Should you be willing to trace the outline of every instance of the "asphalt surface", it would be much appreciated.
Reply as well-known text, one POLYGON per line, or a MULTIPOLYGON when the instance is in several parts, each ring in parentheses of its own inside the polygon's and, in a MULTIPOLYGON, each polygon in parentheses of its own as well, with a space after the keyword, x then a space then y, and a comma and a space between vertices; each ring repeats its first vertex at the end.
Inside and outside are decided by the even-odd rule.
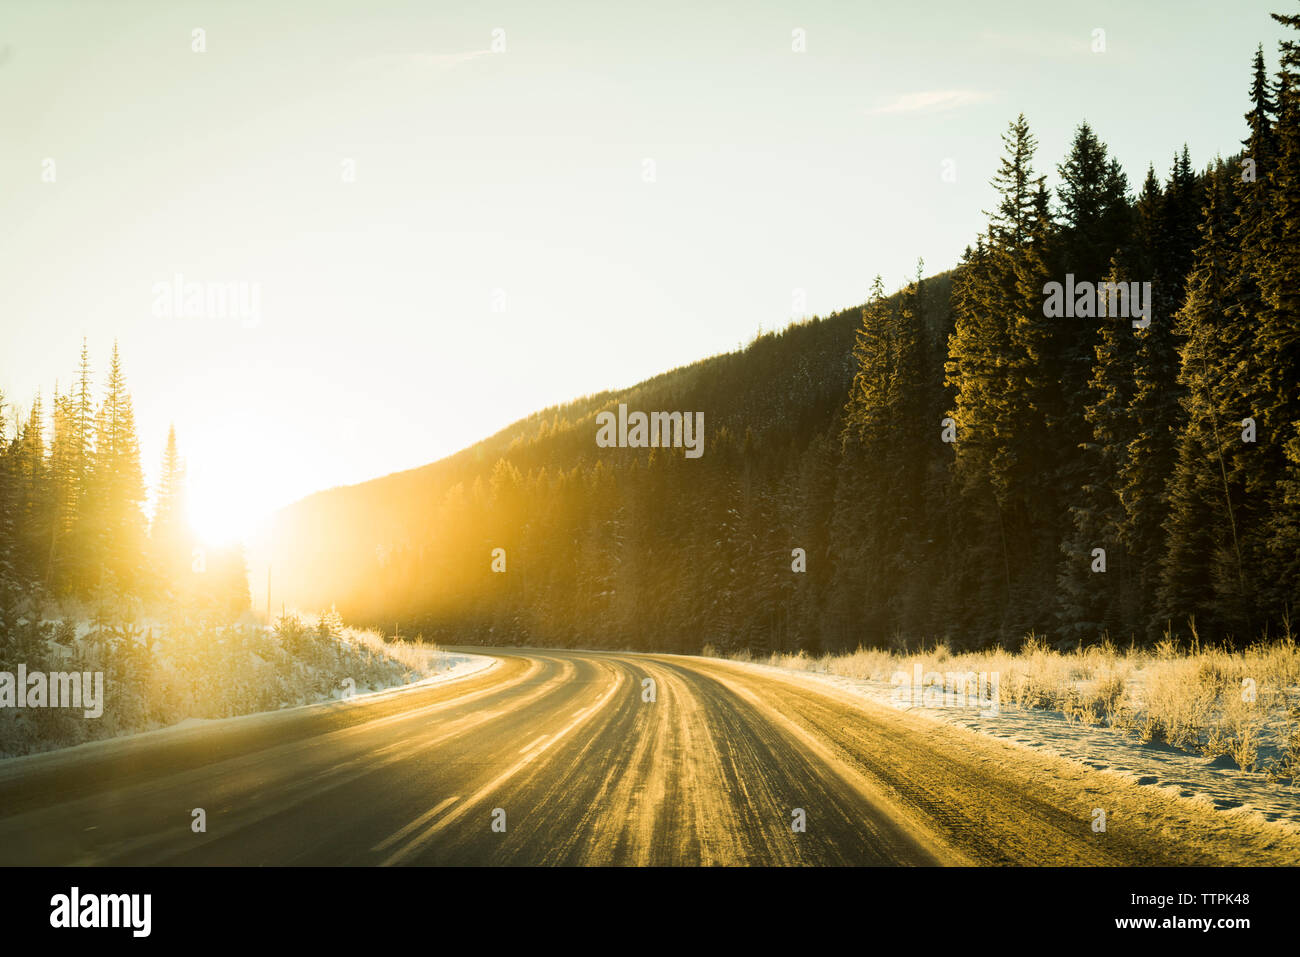
POLYGON ((707 659, 573 651, 463 648, 499 659, 492 669, 448 684, 232 721, 0 763, 0 865, 858 865, 1179 863, 1140 839, 1099 846, 1089 827, 1088 800, 1063 808, 1011 774, 902 722, 886 708, 868 709, 767 673, 707 659), (193 829, 197 808, 206 816, 206 830, 193 829))

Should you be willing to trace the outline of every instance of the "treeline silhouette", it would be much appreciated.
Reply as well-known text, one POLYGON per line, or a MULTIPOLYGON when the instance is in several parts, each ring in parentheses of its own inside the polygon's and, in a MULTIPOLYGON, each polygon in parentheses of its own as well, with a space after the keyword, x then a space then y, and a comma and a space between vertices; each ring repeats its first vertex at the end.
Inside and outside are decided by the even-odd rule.
POLYGON ((597 395, 540 413, 459 454, 427 467, 310 497, 279 516, 272 558, 278 596, 305 607, 335 604, 346 618, 457 641, 696 651, 706 642, 725 650, 836 650, 944 639, 957 648, 1019 642, 1030 632, 1061 642, 1151 641, 1167 630, 1208 640, 1243 642, 1288 632, 1300 578, 1300 46, 1287 40, 1275 76, 1256 52, 1242 153, 1195 171, 1185 146, 1163 179, 1151 168, 1136 193, 1091 126, 1080 124, 1053 191, 1035 168, 1035 140, 1023 115, 1009 126, 988 224, 952 273, 911 282, 891 297, 877 278, 867 306, 759 336, 747 349, 670 372, 622 392, 597 395), (640 411, 704 411, 705 455, 688 461, 679 449, 597 448, 595 415, 621 404, 640 411), (1081 307, 1074 319, 1047 316, 1047 288, 1068 280, 1150 283, 1150 324, 1081 307))
POLYGON ((102 397, 97 404, 88 348, 84 342, 72 389, 62 392, 55 386, 49 410, 38 393, 24 415, 16 414, 0 392, 0 650, 20 642, 20 630, 51 629, 41 622, 67 603, 82 603, 87 614, 122 620, 163 605, 171 611, 230 619, 249 608, 247 568, 240 546, 198 550, 184 510, 185 476, 173 428, 169 433, 152 522, 145 516, 146 492, 133 406, 115 343, 102 397))

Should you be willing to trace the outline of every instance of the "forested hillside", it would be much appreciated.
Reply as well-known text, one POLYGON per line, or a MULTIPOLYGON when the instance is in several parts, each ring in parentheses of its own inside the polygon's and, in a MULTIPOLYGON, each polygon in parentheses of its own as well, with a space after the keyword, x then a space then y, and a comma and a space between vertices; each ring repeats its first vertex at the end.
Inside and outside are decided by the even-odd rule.
MULTIPOLYGON (((599 647, 641 644, 652 630, 674 648, 697 647, 706 633, 736 635, 739 642, 787 647, 799 640, 800 616, 817 610, 830 542, 825 529, 838 467, 842 408, 855 374, 854 340, 862 312, 855 309, 760 336, 746 349, 675 370, 620 392, 603 393, 536 414, 477 445, 434 465, 314 496, 283 512, 275 528, 274 597, 306 606, 335 603, 345 618, 382 623, 431 636, 548 642, 599 647), (688 460, 681 449, 598 448, 596 414, 623 404, 630 410, 704 412, 704 455, 688 460), (792 548, 807 548, 812 574, 791 573, 792 548), (491 571, 493 548, 505 548, 505 573, 491 571), (818 593, 801 594, 801 578, 818 593)), ((925 283, 924 298, 932 304, 925 338, 934 357, 945 335, 947 276, 925 283)))
POLYGON ((1245 642, 1286 629, 1300 582, 1300 89, 1300 47, 1290 42, 1271 76, 1261 49, 1254 61, 1241 153, 1196 169, 1184 147, 1161 176, 1153 167, 1134 185, 1088 122, 1082 122, 1049 190, 1024 116, 1009 127, 989 222, 954 272, 911 284, 889 297, 878 279, 865 306, 761 336, 742 352, 706 360, 638 385, 545 411, 460 454, 421 469, 317 495, 283 512, 274 531, 276 596, 310 608, 334 602, 346 618, 452 640, 693 651, 702 647, 831 650, 944 638, 959 647, 1018 642, 1032 631, 1053 641, 1152 640, 1167 629, 1208 640, 1245 642), (622 404, 631 410, 703 412, 705 454, 690 460, 678 449, 598 448, 596 414, 622 404), (1137 284, 1149 322, 1097 308, 1082 290, 1065 318, 1045 304, 1051 283, 1089 291, 1105 281, 1137 284))

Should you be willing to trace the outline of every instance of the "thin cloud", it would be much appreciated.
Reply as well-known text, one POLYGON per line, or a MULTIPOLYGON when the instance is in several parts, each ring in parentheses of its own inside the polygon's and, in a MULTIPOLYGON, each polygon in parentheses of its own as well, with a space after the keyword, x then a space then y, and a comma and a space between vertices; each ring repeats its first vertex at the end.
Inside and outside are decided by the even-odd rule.
POLYGON ((889 102, 870 111, 871 114, 886 114, 924 112, 941 112, 964 107, 992 99, 992 93, 973 90, 942 90, 940 91, 926 91, 901 94, 889 102))

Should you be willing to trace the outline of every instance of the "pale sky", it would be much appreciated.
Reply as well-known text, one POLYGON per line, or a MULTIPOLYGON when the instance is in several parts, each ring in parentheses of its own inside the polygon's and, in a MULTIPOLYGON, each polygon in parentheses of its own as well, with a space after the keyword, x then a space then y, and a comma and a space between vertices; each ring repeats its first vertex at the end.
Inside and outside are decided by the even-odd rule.
POLYGON ((1053 173, 1079 121, 1087 118, 1139 186, 1149 161, 1163 174, 1185 141, 1198 168, 1240 147, 1254 47, 1262 40, 1271 70, 1281 30, 1266 15, 1286 2, 850 2, 645 3, 234 2, 0 0, 0 388, 19 405, 72 380, 83 334, 100 373, 117 338, 135 403, 147 476, 155 480, 169 421, 175 422, 201 530, 243 533, 255 516, 313 491, 435 461, 544 406, 635 381, 738 345, 795 317, 794 289, 805 290, 807 316, 861 303, 877 271, 895 288, 924 256, 928 273, 950 268, 983 225, 1004 128, 1022 110, 1040 141, 1038 169, 1053 173), (260 320, 155 316, 153 286, 180 273, 186 282, 260 284, 260 320), (1105 30, 1105 52, 1092 52, 1094 29, 1105 30), (206 52, 193 52, 193 30, 203 29, 206 52), (804 30, 806 52, 794 52, 793 30, 804 30))

